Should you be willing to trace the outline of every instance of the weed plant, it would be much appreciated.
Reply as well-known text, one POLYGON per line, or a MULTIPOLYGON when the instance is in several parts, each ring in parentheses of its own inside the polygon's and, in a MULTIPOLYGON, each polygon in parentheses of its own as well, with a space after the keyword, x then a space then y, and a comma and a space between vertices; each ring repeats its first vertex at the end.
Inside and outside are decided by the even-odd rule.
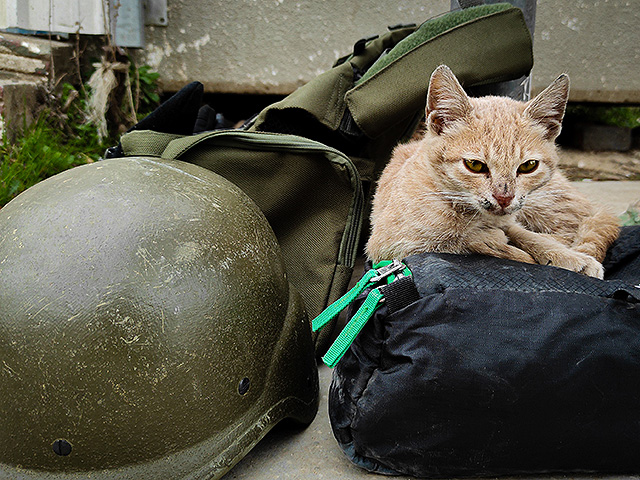
POLYGON ((67 135, 64 130, 52 123, 47 112, 43 112, 33 124, 26 128, 22 136, 11 142, 4 136, 0 145, 0 208, 21 192, 31 186, 46 178, 69 168, 97 160, 104 149, 98 141, 84 137, 67 135))
POLYGON ((0 208, 21 192, 42 180, 72 167, 98 160, 106 147, 112 143, 112 139, 100 139, 94 126, 85 122, 85 113, 86 101, 72 85, 64 84, 59 98, 51 105, 42 110, 35 122, 28 126, 24 126, 21 134, 12 141, 5 135, 0 144, 0 208))
POLYGON ((570 104, 567 108, 566 117, 575 121, 598 123, 596 124, 609 125, 630 128, 640 128, 640 107, 636 106, 618 105, 574 104, 570 104))
POLYGON ((632 205, 621 215, 621 219, 622 225, 626 226, 635 225, 640 225, 640 200, 632 205))
MULTIPOLYGON (((24 125, 22 134, 12 141, 5 135, 0 141, 0 208, 21 192, 42 180, 73 167, 99 160, 106 148, 117 143, 117 133, 121 126, 114 126, 112 137, 100 138, 94 125, 87 122, 87 109, 86 88, 78 89, 68 83, 62 85, 61 92, 40 114, 35 122, 29 126, 24 125)), ((158 87, 158 74, 152 71, 146 66, 136 68, 132 62, 131 75, 139 120, 151 111, 159 104, 158 87)))

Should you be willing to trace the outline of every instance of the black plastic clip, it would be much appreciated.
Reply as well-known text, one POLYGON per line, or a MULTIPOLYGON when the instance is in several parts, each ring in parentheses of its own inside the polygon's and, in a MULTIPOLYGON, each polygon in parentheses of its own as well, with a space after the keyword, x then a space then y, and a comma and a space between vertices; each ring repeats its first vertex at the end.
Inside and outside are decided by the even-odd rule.
POLYGON ((125 154, 121 143, 118 143, 118 145, 110 147, 108 147, 105 151, 104 155, 104 159, 116 158, 120 158, 125 156, 125 154))
POLYGON ((369 41, 374 40, 378 38, 378 35, 374 35, 369 37, 360 39, 354 44, 353 53, 354 56, 360 55, 364 50, 366 46, 366 45, 369 41))

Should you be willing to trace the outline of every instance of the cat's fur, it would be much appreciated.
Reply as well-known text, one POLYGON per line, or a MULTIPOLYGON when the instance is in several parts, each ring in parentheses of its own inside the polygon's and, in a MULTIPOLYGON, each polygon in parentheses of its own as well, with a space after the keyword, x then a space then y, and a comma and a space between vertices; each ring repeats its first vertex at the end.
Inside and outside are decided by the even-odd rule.
POLYGON ((595 208, 574 189, 558 169, 558 158, 554 141, 560 130, 568 96, 569 79, 563 74, 534 99, 526 103, 503 97, 469 98, 449 68, 441 66, 432 73, 427 100, 425 133, 423 137, 397 147, 380 179, 373 202, 371 235, 367 245, 367 255, 373 260, 400 258, 421 252, 478 253, 525 262, 557 266, 601 278, 603 273, 602 261, 608 248, 619 233, 618 221, 614 216, 595 208), (465 159, 482 172, 476 173, 466 166, 465 159), (535 164, 536 168, 527 174, 522 171, 535 164))

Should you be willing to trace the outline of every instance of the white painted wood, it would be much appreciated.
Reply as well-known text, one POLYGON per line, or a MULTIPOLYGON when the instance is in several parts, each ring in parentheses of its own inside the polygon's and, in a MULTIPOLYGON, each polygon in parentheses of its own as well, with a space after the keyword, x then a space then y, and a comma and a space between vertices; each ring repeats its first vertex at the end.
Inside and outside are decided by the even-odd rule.
POLYGON ((0 0, 0 28, 42 32, 64 33, 105 34, 105 18, 102 0, 0 0))

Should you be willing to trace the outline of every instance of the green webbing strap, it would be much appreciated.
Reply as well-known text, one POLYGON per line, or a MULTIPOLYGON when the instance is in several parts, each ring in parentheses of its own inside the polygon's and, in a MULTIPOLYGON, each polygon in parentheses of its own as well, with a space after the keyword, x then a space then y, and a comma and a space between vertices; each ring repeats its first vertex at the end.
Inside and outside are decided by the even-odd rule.
POLYGON ((312 321, 312 330, 315 332, 322 328, 350 304, 369 286, 371 279, 377 275, 376 270, 371 269, 359 280, 355 286, 339 299, 330 305, 312 321))
MULTIPOLYGON (((390 283, 396 279, 396 273, 400 273, 405 276, 410 276, 411 272, 404 264, 397 260, 380 262, 374 265, 372 269, 368 270, 352 289, 328 307, 312 321, 312 329, 315 333, 336 316, 357 298, 366 289, 385 279, 390 283)), ((329 367, 334 367, 342 357, 366 323, 384 299, 382 291, 378 288, 374 288, 369 293, 364 302, 339 335, 322 359, 329 367)))
POLYGON ((381 291, 377 287, 369 293, 364 302, 339 335, 326 353, 322 358, 323 362, 328 366, 333 368, 346 352, 356 337, 373 314, 384 297, 381 291))

